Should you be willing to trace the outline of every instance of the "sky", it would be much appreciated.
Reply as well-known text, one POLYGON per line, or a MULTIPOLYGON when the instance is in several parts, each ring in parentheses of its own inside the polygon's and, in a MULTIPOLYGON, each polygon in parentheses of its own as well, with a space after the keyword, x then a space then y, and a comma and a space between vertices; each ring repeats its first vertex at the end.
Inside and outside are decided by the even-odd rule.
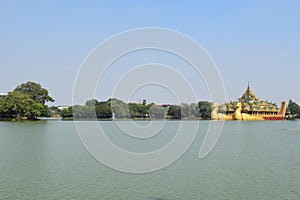
MULTIPOLYGON (((226 100, 237 100, 246 89, 249 79, 253 90, 258 97, 278 103, 292 99, 300 104, 299 80, 300 64, 299 58, 300 52, 300 2, 290 0, 282 1, 276 0, 254 1, 180 1, 125 1, 26 1, 2 0, 0 6, 0 68, 1 72, 0 85, 0 93, 11 91, 19 84, 28 81, 37 82, 49 90, 50 94, 55 100, 55 105, 72 105, 72 98, 73 86, 82 63, 92 50, 100 43, 111 36, 127 30, 146 27, 158 27, 172 29, 187 35, 203 46, 217 66, 223 80, 226 91, 226 100)), ((159 103, 176 103, 176 98, 169 92, 152 84, 137 91, 131 96, 131 101, 137 101, 142 98, 159 103)), ((192 71, 180 61, 171 63, 186 76, 195 89, 199 100, 210 100, 209 94, 205 86, 205 82, 194 75, 192 71)), ((97 92, 96 97, 104 100, 110 97, 111 87, 102 87, 114 84, 109 82, 118 74, 128 68, 121 67, 130 65, 129 59, 122 59, 107 75, 106 80, 97 92)), ((169 55, 159 55, 155 52, 145 52, 137 55, 141 57, 147 54, 147 58, 164 57, 167 61, 169 55)), ((130 60, 135 60, 134 55, 130 60)))

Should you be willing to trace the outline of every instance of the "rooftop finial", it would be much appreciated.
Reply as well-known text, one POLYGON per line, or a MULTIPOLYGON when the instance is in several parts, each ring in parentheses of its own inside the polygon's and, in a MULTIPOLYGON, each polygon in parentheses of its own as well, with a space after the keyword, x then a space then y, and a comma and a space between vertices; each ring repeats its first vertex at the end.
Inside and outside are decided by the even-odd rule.
POLYGON ((248 80, 248 87, 250 87, 250 83, 251 73, 250 71, 248 74, 249 75, 248 80))
POLYGON ((248 81, 248 84, 247 89, 245 93, 249 94, 248 95, 249 97, 252 92, 250 86, 250 81, 248 81))

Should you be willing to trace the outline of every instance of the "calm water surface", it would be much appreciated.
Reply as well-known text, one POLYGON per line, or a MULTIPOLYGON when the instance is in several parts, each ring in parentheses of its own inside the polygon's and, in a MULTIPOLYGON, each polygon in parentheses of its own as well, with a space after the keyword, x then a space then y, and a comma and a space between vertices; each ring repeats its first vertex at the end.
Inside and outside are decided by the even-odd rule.
MULTIPOLYGON (((135 175, 118 172, 103 165, 92 157, 85 149, 79 139, 73 122, 57 121, 41 121, 37 122, 0 122, 0 199, 95 199, 154 200, 213 199, 300 199, 300 121, 258 122, 226 122, 223 132, 217 144, 211 153, 206 158, 201 160, 197 157, 200 147, 209 124, 209 122, 200 122, 200 127, 196 139, 190 148, 177 162, 166 168, 153 173, 135 175)), ((149 140, 135 140, 122 133, 113 122, 99 122, 103 129, 109 132, 111 140, 120 146, 132 151, 150 151, 163 146, 172 139, 180 122, 169 121, 160 135, 149 140)), ((147 122, 135 122, 143 125, 147 122)))

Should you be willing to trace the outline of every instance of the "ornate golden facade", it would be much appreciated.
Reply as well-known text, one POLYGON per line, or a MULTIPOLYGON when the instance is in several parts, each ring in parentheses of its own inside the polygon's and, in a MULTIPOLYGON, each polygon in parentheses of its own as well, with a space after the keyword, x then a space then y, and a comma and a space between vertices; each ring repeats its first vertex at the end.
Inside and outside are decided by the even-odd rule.
POLYGON ((274 102, 263 101, 256 97, 256 96, 251 89, 248 82, 248 86, 243 96, 237 100, 239 101, 231 101, 219 107, 213 106, 212 119, 215 120, 224 120, 222 119, 229 120, 284 120, 286 111, 286 103, 282 101, 280 109, 274 102), (226 116, 220 117, 222 116, 221 112, 226 116))

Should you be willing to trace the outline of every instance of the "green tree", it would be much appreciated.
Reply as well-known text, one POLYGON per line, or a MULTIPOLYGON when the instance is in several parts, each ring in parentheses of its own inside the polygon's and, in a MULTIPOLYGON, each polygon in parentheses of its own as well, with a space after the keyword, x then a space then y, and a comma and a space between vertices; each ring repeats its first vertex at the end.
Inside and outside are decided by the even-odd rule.
POLYGON ((37 103, 44 105, 40 108, 40 112, 41 112, 40 116, 50 116, 50 114, 48 106, 45 105, 46 102, 54 102, 54 100, 50 95, 49 97, 49 93, 47 89, 43 88, 42 87, 40 84, 29 81, 27 82, 22 84, 18 86, 14 89, 14 92, 20 92, 20 93, 29 95, 29 97, 37 103))
POLYGON ((191 105, 190 103, 191 113, 192 118, 193 116, 197 118, 201 117, 200 116, 200 111, 199 107, 197 103, 192 103, 191 105))
POLYGON ((120 119, 125 118, 129 118, 130 116, 128 105, 129 104, 127 104, 120 100, 113 98, 114 99, 110 99, 106 102, 108 103, 112 106, 111 107, 114 117, 118 119, 118 118, 120 119))
POLYGON ((22 93, 19 91, 12 91, 14 92, 9 92, 7 96, 1 99, 0 100, 0 114, 1 118, 13 119, 14 118, 20 119, 23 118, 33 120, 40 116, 44 110, 44 105, 40 103, 35 101, 27 94, 22 93))
POLYGON ((149 107, 145 105, 136 103, 130 103, 128 104, 129 108, 129 113, 132 118, 137 118, 146 117, 149 113, 149 107))
POLYGON ((174 118, 179 119, 181 118, 181 107, 177 105, 171 105, 168 110, 168 115, 174 118))
POLYGON ((164 119, 166 115, 166 109, 162 107, 155 105, 151 106, 151 107, 149 111, 149 115, 151 118, 160 119, 164 119))
POLYGON ((202 101, 198 102, 198 103, 200 115, 201 118, 205 120, 211 119, 212 105, 212 103, 205 101, 202 101))
POLYGON ((28 94, 30 97, 32 99, 38 103, 40 103, 44 105, 45 103, 51 101, 49 102, 54 102, 54 100, 53 98, 49 96, 48 92, 49 91, 44 88, 42 88, 40 84, 29 81, 27 82, 22 84, 16 87, 14 91, 19 91, 19 92, 24 94, 28 94))
MULTIPOLYGON (((73 106, 68 109, 63 110, 61 114, 62 117, 65 118, 73 117, 78 119, 82 118, 83 119, 92 119, 99 118, 97 119, 108 118, 112 118, 112 113, 111 104, 112 99, 105 101, 99 102, 99 101, 95 99, 90 99, 92 100, 88 100, 84 106, 76 105, 73 106)), ((113 101, 117 101, 118 100, 113 100, 113 101)))
POLYGON ((60 111, 58 109, 58 111, 60 114, 62 118, 73 118, 72 109, 72 107, 71 107, 64 109, 60 111))
POLYGON ((106 104, 101 104, 95 108, 96 110, 96 111, 97 118, 104 118, 109 119, 107 118, 112 118, 112 110, 110 106, 110 104, 109 106, 106 102, 106 104))
POLYGON ((300 118, 300 106, 296 103, 291 100, 290 99, 287 109, 287 111, 290 112, 290 113, 293 119, 294 118, 300 118))
POLYGON ((88 106, 84 105, 86 106, 74 105, 76 106, 72 106, 72 113, 74 118, 80 118, 95 119, 96 117, 95 108, 91 106, 88 106))
POLYGON ((88 100, 85 104, 87 106, 97 106, 99 104, 98 100, 94 99, 92 99, 88 100))
POLYGON ((181 117, 184 118, 189 118, 192 114, 191 106, 190 105, 186 103, 182 103, 181 106, 181 117))

